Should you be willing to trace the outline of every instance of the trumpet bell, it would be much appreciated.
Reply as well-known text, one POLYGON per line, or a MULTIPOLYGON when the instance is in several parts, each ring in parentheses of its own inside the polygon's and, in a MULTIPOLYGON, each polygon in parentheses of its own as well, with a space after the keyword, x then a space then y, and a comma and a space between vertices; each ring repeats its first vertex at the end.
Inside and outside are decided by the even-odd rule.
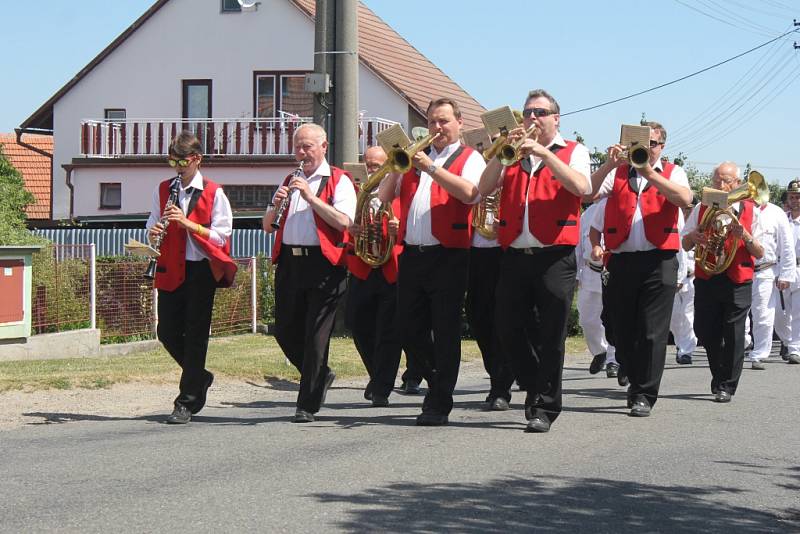
POLYGON ((646 166, 649 162, 650 158, 650 151, 646 147, 642 146, 633 147, 629 150, 628 157, 630 164, 633 168, 642 168, 646 166))

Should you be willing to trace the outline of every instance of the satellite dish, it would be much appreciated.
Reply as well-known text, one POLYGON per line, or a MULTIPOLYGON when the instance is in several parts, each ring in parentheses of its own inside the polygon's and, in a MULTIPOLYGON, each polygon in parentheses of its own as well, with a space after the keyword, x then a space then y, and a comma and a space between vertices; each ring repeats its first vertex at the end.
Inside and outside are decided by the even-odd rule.
POLYGON ((251 8, 256 6, 260 3, 259 2, 255 0, 237 0, 239 4, 242 8, 251 8))

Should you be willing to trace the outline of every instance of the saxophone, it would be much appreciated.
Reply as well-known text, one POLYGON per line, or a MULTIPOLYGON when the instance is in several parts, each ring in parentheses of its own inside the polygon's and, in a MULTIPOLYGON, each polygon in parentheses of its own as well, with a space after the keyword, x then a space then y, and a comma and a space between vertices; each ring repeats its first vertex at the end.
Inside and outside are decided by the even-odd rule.
MULTIPOLYGON (((181 182, 181 178, 180 175, 173 177, 169 190, 169 195, 162 211, 162 216, 159 222, 163 229, 161 233, 155 237, 151 247, 160 254, 160 248, 164 238, 166 235, 169 222, 165 213, 167 209, 174 205, 178 200, 179 191, 181 182)), ((147 268, 143 276, 148 279, 155 279, 157 264, 157 257, 151 257, 147 268)))

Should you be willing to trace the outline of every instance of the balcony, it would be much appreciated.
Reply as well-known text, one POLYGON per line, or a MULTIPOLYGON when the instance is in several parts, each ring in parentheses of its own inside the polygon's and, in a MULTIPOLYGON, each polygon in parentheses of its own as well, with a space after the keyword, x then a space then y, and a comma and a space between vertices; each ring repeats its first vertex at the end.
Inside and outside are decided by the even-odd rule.
MULTIPOLYGON (((313 122, 309 117, 250 118, 197 120, 171 119, 86 120, 81 122, 81 156, 88 158, 109 158, 166 157, 170 140, 182 130, 190 130, 198 136, 204 148, 204 156, 254 157, 289 157, 293 155, 293 133, 302 123, 313 122)), ((363 154, 366 148, 377 143, 375 134, 397 123, 383 118, 366 117, 359 120, 359 153, 363 154)))

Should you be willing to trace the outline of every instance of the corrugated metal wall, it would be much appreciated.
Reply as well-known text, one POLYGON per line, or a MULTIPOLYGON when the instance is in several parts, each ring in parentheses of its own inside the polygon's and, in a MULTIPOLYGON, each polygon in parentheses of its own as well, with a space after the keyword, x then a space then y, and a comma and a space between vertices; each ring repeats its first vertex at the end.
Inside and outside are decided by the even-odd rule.
MULTIPOLYGON (((146 243, 146 229, 40 229, 34 230, 35 234, 43 237, 57 244, 66 245, 95 243, 97 256, 125 256, 124 245, 131 238, 146 243)), ((232 256, 239 258, 255 256, 261 254, 270 257, 273 237, 266 234, 261 230, 255 229, 234 229, 231 240, 232 256)))

